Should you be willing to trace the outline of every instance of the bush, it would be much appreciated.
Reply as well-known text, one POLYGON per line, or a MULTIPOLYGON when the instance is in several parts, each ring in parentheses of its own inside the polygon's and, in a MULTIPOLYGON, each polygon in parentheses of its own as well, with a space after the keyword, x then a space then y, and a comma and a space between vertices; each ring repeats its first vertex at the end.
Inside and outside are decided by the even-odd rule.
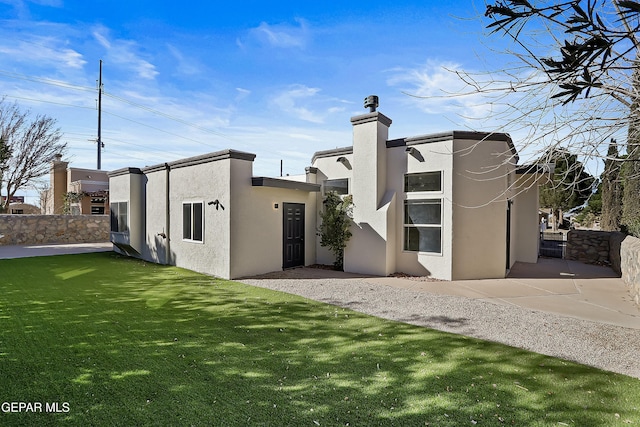
POLYGON ((322 220, 319 231, 321 239, 320 245, 324 247, 328 247, 335 256, 335 260, 334 265, 337 270, 343 270, 344 254, 344 249, 352 235, 350 231, 351 217, 353 205, 352 196, 346 196, 342 199, 336 192, 329 192, 326 196, 323 202, 324 209, 319 213, 322 220))

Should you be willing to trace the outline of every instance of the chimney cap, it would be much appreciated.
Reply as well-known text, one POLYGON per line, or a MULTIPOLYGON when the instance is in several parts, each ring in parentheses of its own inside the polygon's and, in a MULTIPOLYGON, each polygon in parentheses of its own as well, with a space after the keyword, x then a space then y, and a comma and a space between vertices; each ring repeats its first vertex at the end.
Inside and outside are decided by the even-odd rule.
POLYGON ((376 111, 376 110, 379 105, 379 100, 378 96, 374 95, 370 95, 364 99, 364 108, 369 108, 371 113, 376 111))

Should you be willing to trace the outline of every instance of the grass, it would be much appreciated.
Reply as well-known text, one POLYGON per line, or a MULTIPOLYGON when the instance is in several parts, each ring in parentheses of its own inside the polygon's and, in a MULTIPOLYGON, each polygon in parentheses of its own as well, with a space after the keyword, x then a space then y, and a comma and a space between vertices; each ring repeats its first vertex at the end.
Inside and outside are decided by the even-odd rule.
POLYGON ((0 260, 0 402, 43 403, 42 412, 8 412, 5 404, 0 416, 0 425, 85 425, 356 426, 463 426, 467 425, 594 426, 640 424, 640 380, 493 343, 381 319, 294 296, 209 277, 177 268, 160 266, 104 253, 9 260, 0 260), (58 412, 46 412, 46 403, 58 403, 58 412))

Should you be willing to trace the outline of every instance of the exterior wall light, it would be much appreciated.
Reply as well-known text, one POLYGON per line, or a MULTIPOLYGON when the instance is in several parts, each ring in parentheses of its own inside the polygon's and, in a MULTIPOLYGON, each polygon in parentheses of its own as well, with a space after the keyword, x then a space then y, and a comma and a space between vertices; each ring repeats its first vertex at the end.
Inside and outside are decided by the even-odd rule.
POLYGON ((352 168, 352 167, 349 161, 346 157, 342 156, 336 159, 336 162, 342 163, 347 169, 351 170, 352 168))
POLYGON ((422 162, 426 161, 425 160, 421 153, 414 147, 406 147, 405 151, 410 155, 417 159, 418 161, 422 162))

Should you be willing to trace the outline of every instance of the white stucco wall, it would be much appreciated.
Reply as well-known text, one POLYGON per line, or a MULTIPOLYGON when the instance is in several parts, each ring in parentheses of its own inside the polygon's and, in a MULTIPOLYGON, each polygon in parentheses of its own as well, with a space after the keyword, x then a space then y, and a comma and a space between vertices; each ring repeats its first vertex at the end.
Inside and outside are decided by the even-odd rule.
POLYGON ((252 174, 251 165, 243 164, 236 160, 233 165, 231 179, 231 213, 230 233, 231 237, 230 256, 231 261, 230 278, 244 277, 283 269, 283 227, 284 203, 301 203, 305 205, 305 265, 315 264, 316 260, 315 236, 316 232, 316 193, 310 191, 260 186, 252 186, 251 180, 252 174))
POLYGON ((145 224, 145 185, 146 179, 139 169, 130 169, 128 168, 112 172, 114 174, 109 176, 110 196, 110 203, 123 202, 128 202, 128 219, 129 231, 122 233, 111 233, 111 240, 115 243, 122 243, 130 246, 142 256, 145 250, 144 236, 145 224))
POLYGON ((501 141, 456 140, 454 145, 453 176, 453 248, 452 257, 454 261, 452 276, 452 280, 491 278, 500 278, 505 276, 506 264, 507 185, 509 169, 514 167, 503 164, 510 154, 506 143, 501 141))
POLYGON ((344 271, 380 275, 387 275, 394 272, 396 267, 395 251, 396 241, 389 236, 393 236, 393 225, 389 220, 395 218, 396 199, 394 191, 388 189, 387 176, 387 160, 388 150, 386 144, 391 120, 380 113, 371 113, 351 118, 353 129, 353 172, 351 181, 353 200, 353 225, 351 229, 353 234, 345 249, 344 260, 344 271))
POLYGON ((516 176, 514 189, 515 193, 513 199, 513 226, 512 245, 513 249, 512 256, 512 264, 516 262, 537 263, 538 257, 539 231, 540 233, 538 212, 539 208, 539 189, 538 184, 542 176, 534 174, 522 174, 516 176))
POLYGON ((388 165, 389 175, 388 186, 399 195, 396 207, 396 244, 397 271, 414 275, 424 275, 444 280, 450 280, 452 265, 451 253, 452 215, 451 205, 452 183, 452 169, 453 165, 451 153, 452 140, 431 141, 421 136, 407 139, 408 147, 413 147, 419 154, 420 160, 406 152, 407 146, 394 147, 389 149, 388 165), (414 252, 404 250, 404 206, 405 200, 422 200, 425 199, 442 199, 442 250, 441 254, 414 252), (442 191, 436 192, 404 192, 404 177, 406 173, 438 172, 442 172, 442 191))
POLYGON ((146 243, 143 258, 158 263, 166 264, 170 263, 170 257, 167 257, 167 247, 168 239, 172 237, 166 225, 166 193, 167 189, 166 184, 167 171, 163 168, 154 168, 154 171, 145 171, 146 181, 146 227, 144 239, 146 243), (164 234, 165 237, 159 234, 164 234))
MULTIPOLYGON (((170 175, 170 191, 171 239, 170 243, 173 262, 177 266, 224 278, 229 278, 231 269, 230 250, 231 237, 229 232, 232 214, 230 185, 231 165, 232 160, 228 157, 214 161, 182 167, 172 167, 170 175), (204 213, 203 242, 188 241, 183 239, 183 202, 203 202, 204 213), (224 210, 208 204, 217 199, 224 206, 224 210)), ((165 214, 162 212, 157 212, 158 217, 165 214)), ((240 162, 251 163, 245 159, 240 162)))

